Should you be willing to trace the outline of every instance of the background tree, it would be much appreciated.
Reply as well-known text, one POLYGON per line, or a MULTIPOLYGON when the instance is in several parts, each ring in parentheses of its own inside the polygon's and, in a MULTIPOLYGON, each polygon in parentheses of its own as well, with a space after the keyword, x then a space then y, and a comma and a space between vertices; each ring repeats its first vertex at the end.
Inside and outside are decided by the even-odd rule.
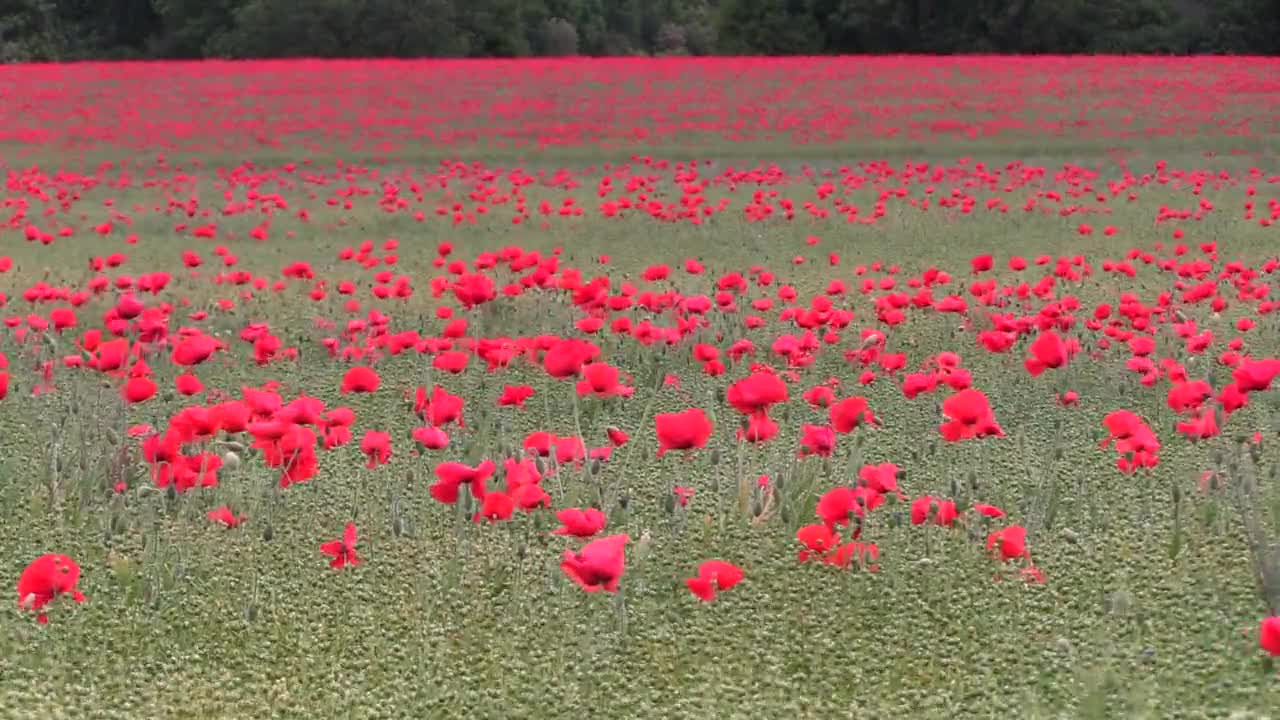
POLYGON ((531 55, 730 54, 957 53, 1195 53, 1280 54, 1280 0, 0 0, 0 61, 145 58, 262 57, 517 57, 531 55))

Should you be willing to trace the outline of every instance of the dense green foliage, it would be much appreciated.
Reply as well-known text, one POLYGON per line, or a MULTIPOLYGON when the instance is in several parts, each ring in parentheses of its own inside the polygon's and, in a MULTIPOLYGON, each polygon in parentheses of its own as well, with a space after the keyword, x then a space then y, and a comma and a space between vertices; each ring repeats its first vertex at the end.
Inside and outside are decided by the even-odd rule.
POLYGON ((1280 0, 1059 0, 553 0, 57 0, 0 0, 0 61, 148 58, 259 57, 492 57, 657 54, 1012 53, 1195 53, 1274 54, 1280 52, 1280 0))

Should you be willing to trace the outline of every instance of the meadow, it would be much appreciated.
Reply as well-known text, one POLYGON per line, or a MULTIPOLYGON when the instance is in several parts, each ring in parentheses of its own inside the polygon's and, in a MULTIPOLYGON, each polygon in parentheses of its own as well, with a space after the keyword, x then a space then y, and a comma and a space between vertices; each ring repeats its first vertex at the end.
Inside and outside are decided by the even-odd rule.
POLYGON ((1280 703, 1280 331, 1280 61, 1251 58, 920 58, 80 64, 0 67, 0 543, 10 604, 0 615, 0 717, 169 718, 368 718, 1271 717, 1280 703))

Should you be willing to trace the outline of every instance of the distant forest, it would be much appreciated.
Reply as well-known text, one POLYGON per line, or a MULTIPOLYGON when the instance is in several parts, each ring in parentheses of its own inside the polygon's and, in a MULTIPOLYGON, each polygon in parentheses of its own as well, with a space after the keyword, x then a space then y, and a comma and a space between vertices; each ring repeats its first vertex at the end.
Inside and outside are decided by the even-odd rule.
POLYGON ((676 55, 752 55, 1028 53, 1280 54, 1280 0, 0 0, 0 61, 324 57, 474 57, 676 55))

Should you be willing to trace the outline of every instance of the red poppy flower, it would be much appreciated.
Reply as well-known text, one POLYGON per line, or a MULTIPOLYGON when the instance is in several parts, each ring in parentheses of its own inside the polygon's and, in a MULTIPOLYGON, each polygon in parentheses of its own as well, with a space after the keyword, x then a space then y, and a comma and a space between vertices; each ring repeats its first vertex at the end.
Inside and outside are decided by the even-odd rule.
POLYGON ((1005 512, 996 506, 982 503, 975 503, 972 508, 978 513, 986 517, 993 518, 1005 517, 1005 512))
POLYGON ((361 366, 349 368, 343 378, 340 390, 342 394, 355 393, 373 393, 380 387, 380 377, 372 368, 361 366))
POLYGON ((370 469, 388 463, 391 455, 391 439, 389 434, 382 431, 371 430, 366 432, 361 441, 361 451, 367 458, 366 467, 370 469))
POLYGON ((1003 430, 995 420, 994 414, 984 393, 975 389, 966 389, 958 392, 943 401, 943 411, 949 420, 940 426, 940 432, 947 441, 954 442, 969 438, 978 438, 986 436, 1004 436, 1003 430))
POLYGON ((718 591, 726 591, 738 584, 743 578, 743 573, 741 569, 730 563, 718 560, 710 560, 701 564, 695 577, 686 579, 686 585, 693 594, 702 601, 709 602, 715 599, 718 591))
POLYGON ((121 389, 121 395, 124 400, 131 404, 141 403, 153 398, 158 389, 155 382, 149 378, 145 377, 133 377, 128 379, 121 389))
POLYGON ((849 433, 864 423, 873 425, 877 423, 874 413, 869 409, 867 399, 859 396, 854 396, 842 400, 829 406, 828 413, 831 425, 837 433, 849 433))
POLYGON ((828 458, 833 453, 836 441, 836 432, 830 427, 806 424, 802 426, 802 435, 800 441, 801 447, 800 456, 815 455, 828 458))
POLYGON ((659 443, 658 457, 662 457, 668 450, 687 450, 704 447, 710 436, 713 429, 710 421, 700 408, 691 408, 682 412, 676 413, 659 414, 655 416, 656 431, 659 443))
POLYGON ((582 538, 587 538, 595 535, 603 529, 607 521, 605 514, 596 508, 579 509, 575 508, 567 508, 556 513, 556 517, 562 526, 552 531, 553 534, 566 535, 582 538))
POLYGON ((803 526, 797 530, 796 537, 804 547, 799 553, 798 562, 805 562, 811 559, 821 559, 838 546, 840 538, 833 525, 825 522, 803 526))
POLYGON ((348 523, 345 527, 343 535, 341 539, 323 543, 320 547, 321 552, 334 558, 330 561, 330 568, 339 569, 347 565, 356 565, 360 563, 356 551, 357 533, 355 523, 348 523))
POLYGON ((46 554, 37 558, 26 567, 20 576, 17 584, 18 604, 22 610, 37 612, 37 622, 44 625, 49 621, 44 607, 62 595, 70 595, 77 604, 85 601, 85 596, 76 588, 81 572, 80 567, 70 558, 64 555, 46 554))
POLYGON ((594 360, 600 353, 599 348, 589 342, 576 338, 559 340, 547 350, 543 360, 543 366, 548 375, 555 378, 569 378, 578 376, 584 365, 594 360))
POLYGON ((485 460, 474 467, 458 462, 451 461, 439 463, 434 470, 437 480, 429 489, 432 496, 441 503, 451 504, 456 503, 461 485, 468 485, 472 496, 477 499, 482 499, 486 494, 485 484, 496 468, 496 464, 491 460, 485 460))
POLYGON ((524 408, 524 403, 536 393, 532 387, 525 385, 514 386, 508 385, 504 389, 497 401, 500 406, 515 406, 520 408, 524 408))
POLYGON ((728 386, 725 397, 732 406, 745 416, 768 410, 773 405, 787 401, 788 397, 787 385, 773 372, 758 371, 739 381, 728 386))
POLYGON ((426 426, 422 426, 414 429, 411 433, 412 437, 426 449, 435 450, 443 449, 448 447, 450 440, 449 435, 444 431, 438 428, 426 426))
POLYGON ((916 499, 911 505, 911 524, 920 525, 932 519, 935 524, 945 527, 950 527, 958 516, 955 504, 950 500, 942 500, 927 495, 916 499))
POLYGON ((1066 365, 1069 358, 1068 347, 1061 337, 1051 330, 1040 333, 1029 349, 1031 354, 1024 362, 1026 370, 1033 376, 1038 376, 1048 369, 1057 369, 1066 365))
POLYGON ((606 431, 609 441, 614 447, 619 447, 626 444, 630 439, 628 434, 620 429, 612 426, 611 426, 606 429, 606 431))
POLYGON ((1261 620, 1259 630, 1259 646, 1272 657, 1280 657, 1280 616, 1272 616, 1261 620))
POLYGON ((237 527, 245 521, 245 517, 235 515, 228 506, 224 505, 207 513, 207 517, 214 522, 220 524, 229 529, 237 527))
POLYGON ((780 427, 767 414, 760 412, 749 416, 746 426, 737 430, 737 438, 752 443, 761 443, 769 441, 778 434, 780 427))
POLYGON ((817 503, 815 512, 828 526, 847 525, 853 516, 860 516, 864 514, 864 510, 858 501, 858 497, 852 488, 841 486, 832 489, 823 494, 817 503))
POLYGON ((512 516, 515 508, 515 502, 511 495, 504 492, 493 491, 485 493, 481 503, 481 508, 473 515, 473 522, 479 523, 483 520, 493 523, 509 520, 512 516))
POLYGON ((619 582, 625 570, 625 547, 629 540, 629 535, 619 534, 596 539, 585 545, 579 553, 565 551, 561 564, 562 571, 587 592, 601 592, 616 593, 619 582))
POLYGON ((619 384, 619 370, 610 364, 597 362, 584 365, 582 369, 583 380, 577 382, 576 391, 581 396, 591 395, 597 397, 612 397, 616 396, 629 397, 633 394, 634 388, 619 384))
POLYGON ((199 378, 191 374, 182 374, 175 377, 175 388, 179 394, 186 396, 192 396, 198 394, 203 391, 204 387, 199 378))
POLYGON ((1026 529, 1020 525, 1013 525, 998 531, 993 532, 988 536, 987 549, 994 552, 1004 561, 1014 560, 1025 557, 1031 558, 1026 545, 1026 529))
POLYGON ((1102 441, 1102 448, 1114 441, 1116 451, 1122 454, 1117 459, 1117 466, 1122 472, 1131 473, 1140 468, 1154 468, 1158 463, 1157 453, 1161 446, 1156 436, 1141 418, 1131 411, 1117 410, 1105 416, 1103 422, 1110 436, 1102 441))

